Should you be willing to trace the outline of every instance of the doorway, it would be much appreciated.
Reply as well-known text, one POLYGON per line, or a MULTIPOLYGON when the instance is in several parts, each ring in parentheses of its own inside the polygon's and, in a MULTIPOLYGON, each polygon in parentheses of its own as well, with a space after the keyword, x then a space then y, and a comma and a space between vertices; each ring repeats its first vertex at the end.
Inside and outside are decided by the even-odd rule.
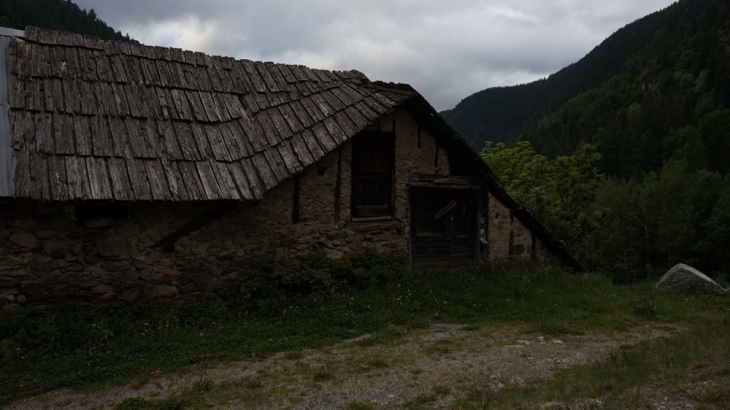
POLYGON ((478 246, 478 189, 469 188, 450 188, 412 186, 409 191, 411 216, 410 221, 410 254, 411 262, 414 267, 423 269, 436 268, 455 268, 473 263, 477 260, 478 246))

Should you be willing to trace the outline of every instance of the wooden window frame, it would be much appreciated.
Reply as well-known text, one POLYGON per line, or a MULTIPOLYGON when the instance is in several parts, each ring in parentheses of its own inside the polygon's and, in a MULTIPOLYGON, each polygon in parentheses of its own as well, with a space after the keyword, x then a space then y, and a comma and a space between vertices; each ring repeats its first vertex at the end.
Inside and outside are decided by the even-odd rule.
POLYGON ((385 132, 364 132, 353 138, 352 147, 351 176, 351 217, 353 221, 384 219, 392 219, 394 215, 395 191, 395 134, 385 132), (384 200, 378 204, 368 204, 362 202, 367 200, 361 197, 361 185, 366 184, 368 180, 380 182, 384 188, 379 194, 384 200), (382 149, 382 156, 384 160, 386 169, 372 169, 364 168, 361 164, 366 160, 363 156, 369 151, 382 149))

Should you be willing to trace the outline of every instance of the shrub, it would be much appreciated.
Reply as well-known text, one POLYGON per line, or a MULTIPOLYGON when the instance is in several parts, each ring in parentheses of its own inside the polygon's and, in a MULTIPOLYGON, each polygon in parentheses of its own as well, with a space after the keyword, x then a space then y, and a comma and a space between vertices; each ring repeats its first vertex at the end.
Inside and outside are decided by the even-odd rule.
POLYGON ((407 258, 403 252, 378 253, 374 251, 364 251, 340 260, 328 258, 323 252, 315 253, 301 260, 283 261, 269 259, 262 262, 259 269, 243 273, 222 292, 222 296, 229 304, 239 307, 250 313, 278 314, 292 305, 309 305, 311 301, 329 299, 336 291, 343 291, 347 288, 366 289, 383 285, 403 277, 409 270, 407 258))

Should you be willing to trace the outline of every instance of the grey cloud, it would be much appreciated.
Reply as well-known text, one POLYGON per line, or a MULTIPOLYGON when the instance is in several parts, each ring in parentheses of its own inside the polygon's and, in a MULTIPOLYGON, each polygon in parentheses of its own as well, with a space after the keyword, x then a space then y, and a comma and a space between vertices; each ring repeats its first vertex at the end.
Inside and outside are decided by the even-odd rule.
POLYGON ((114 27, 146 43, 185 48, 240 58, 304 64, 327 69, 358 69, 373 79, 408 83, 418 90, 438 109, 450 108, 469 94, 488 87, 510 85, 542 78, 579 59, 613 32, 635 19, 670 5, 673 0, 556 0, 549 2, 538 0, 377 0, 364 1, 312 0, 289 1, 279 0, 156 0, 77 0, 80 7, 94 8, 98 16, 114 27))

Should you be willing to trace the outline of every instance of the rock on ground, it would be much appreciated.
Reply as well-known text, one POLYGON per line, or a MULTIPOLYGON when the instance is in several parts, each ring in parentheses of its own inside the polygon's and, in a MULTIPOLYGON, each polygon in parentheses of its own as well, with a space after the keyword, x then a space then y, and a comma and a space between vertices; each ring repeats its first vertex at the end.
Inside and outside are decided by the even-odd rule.
POLYGON ((691 288, 700 290, 707 293, 722 295, 726 294, 727 290, 707 276, 693 267, 680 263, 669 270, 654 287, 658 289, 687 289, 691 288))

